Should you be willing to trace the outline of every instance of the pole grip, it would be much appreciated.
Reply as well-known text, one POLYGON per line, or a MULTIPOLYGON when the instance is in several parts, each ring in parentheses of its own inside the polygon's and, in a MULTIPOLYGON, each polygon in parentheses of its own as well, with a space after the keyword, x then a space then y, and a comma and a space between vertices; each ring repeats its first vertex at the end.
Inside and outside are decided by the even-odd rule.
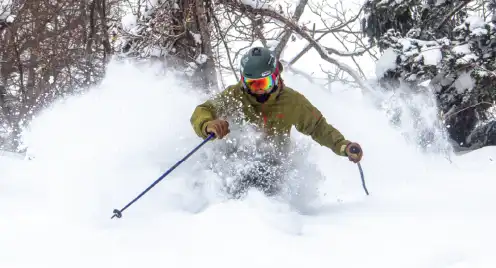
POLYGON ((353 146, 350 148, 350 152, 354 154, 359 154, 361 152, 360 148, 356 147, 357 146, 353 146))

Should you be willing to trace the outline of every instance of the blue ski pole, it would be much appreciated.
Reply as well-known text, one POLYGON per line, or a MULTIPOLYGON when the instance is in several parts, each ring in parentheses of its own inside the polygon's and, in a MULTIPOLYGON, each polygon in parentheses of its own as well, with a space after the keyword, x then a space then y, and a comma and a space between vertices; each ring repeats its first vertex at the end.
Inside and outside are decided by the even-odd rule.
POLYGON ((368 194, 369 196, 369 192, 368 191, 365 183, 363 171, 360 163, 357 163, 361 177, 362 183, 363 188, 367 196, 368 194))
MULTIPOLYGON (((364 174, 360 163, 357 163, 359 170, 361 178, 362 184, 362 186, 367 196, 369 193, 366 186, 364 176, 364 174)), ((351 149, 352 153, 356 153, 356 154, 360 153, 360 149, 354 147, 352 148, 351 149)))
POLYGON ((212 133, 200 144, 189 153, 182 159, 173 166, 161 176, 146 189, 134 199, 130 202, 124 207, 120 210, 116 209, 113 210, 114 215, 110 218, 113 219, 114 217, 121 218, 122 216, 122 212, 123 212, 128 208, 135 202, 138 200, 152 188, 157 184, 171 172, 182 163, 192 155, 205 144, 210 140, 216 136, 212 133))

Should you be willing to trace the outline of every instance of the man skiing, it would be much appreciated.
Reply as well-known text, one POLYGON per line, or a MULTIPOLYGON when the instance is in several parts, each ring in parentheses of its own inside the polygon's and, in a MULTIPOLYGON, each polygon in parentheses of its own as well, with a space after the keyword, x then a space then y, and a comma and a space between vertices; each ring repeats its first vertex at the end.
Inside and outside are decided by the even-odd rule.
MULTIPOLYGON (((330 149, 337 155, 345 157, 355 163, 359 162, 363 156, 361 148, 358 143, 348 141, 338 130, 328 123, 319 110, 312 105, 302 94, 285 85, 280 75, 282 71, 282 65, 276 58, 273 52, 268 49, 260 47, 251 48, 242 58, 240 66, 241 72, 241 78, 238 83, 230 86, 212 99, 197 106, 191 117, 191 124, 196 134, 202 138, 206 138, 211 132, 220 140, 230 133, 229 123, 226 119, 231 118, 236 125, 242 122, 248 122, 257 126, 267 139, 277 144, 282 144, 289 139, 290 130, 293 126, 300 132, 311 137, 317 143, 330 149)), ((274 192, 272 181, 266 173, 259 173, 248 179, 250 186, 263 185, 271 189, 265 192, 274 192)))

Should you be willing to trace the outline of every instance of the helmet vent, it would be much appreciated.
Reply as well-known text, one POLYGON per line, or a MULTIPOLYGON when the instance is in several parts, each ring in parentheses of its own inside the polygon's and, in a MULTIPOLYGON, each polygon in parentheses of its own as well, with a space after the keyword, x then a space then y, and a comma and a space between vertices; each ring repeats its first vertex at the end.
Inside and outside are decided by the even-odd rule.
POLYGON ((261 56, 261 52, 260 48, 256 47, 258 48, 254 48, 252 51, 252 56, 261 56))

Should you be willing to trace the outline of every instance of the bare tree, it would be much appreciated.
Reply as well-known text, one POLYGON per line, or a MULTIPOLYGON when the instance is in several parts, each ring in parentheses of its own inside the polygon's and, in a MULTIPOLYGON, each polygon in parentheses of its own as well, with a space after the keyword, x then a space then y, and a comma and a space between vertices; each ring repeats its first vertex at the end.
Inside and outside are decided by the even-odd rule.
POLYGON ((37 111, 49 104, 55 99, 78 90, 84 89, 99 81, 104 72, 104 67, 112 51, 109 40, 107 25, 107 18, 110 13, 107 7, 113 2, 105 0, 87 0, 57 1, 44 0, 36 1, 12 0, 8 8, 12 18, 0 29, 0 104, 2 108, 2 116, 9 129, 10 135, 8 149, 15 150, 21 129, 37 111))
MULTIPOLYGON (((259 45, 275 49, 278 43, 282 51, 287 40, 279 42, 284 34, 283 30, 284 26, 271 18, 267 18, 253 14, 244 14, 238 10, 227 5, 217 4, 211 10, 214 29, 212 36, 213 46, 216 52, 215 56, 217 60, 217 70, 221 78, 232 75, 239 80, 238 62, 246 50, 259 41, 259 45)), ((280 6, 280 12, 285 13, 280 6)), ((289 14, 288 10, 285 14, 289 14)), ((264 2, 267 4, 271 2, 264 2)), ((296 17, 300 16, 295 14, 296 17)))
POLYGON ((347 36, 343 37, 339 34, 354 35, 358 38, 357 29, 352 30, 351 24, 356 22, 360 12, 350 15, 341 9, 335 8, 335 16, 330 19, 339 18, 338 23, 330 25, 327 29, 315 29, 309 31, 307 25, 299 25, 299 20, 308 5, 308 0, 300 0, 293 6, 289 3, 286 7, 280 2, 276 3, 272 0, 256 1, 257 8, 253 8, 238 1, 211 1, 188 0, 184 1, 157 1, 151 4, 144 0, 134 7, 132 25, 123 25, 119 35, 123 37, 121 45, 124 57, 156 59, 185 72, 198 87, 208 89, 213 85, 219 88, 225 88, 225 76, 239 78, 238 61, 245 51, 256 44, 271 48, 280 58, 288 42, 304 37, 310 44, 285 67, 289 68, 311 48, 315 48, 324 59, 337 66, 339 74, 335 77, 324 72, 330 78, 343 81, 351 81, 364 85, 361 79, 365 74, 358 68, 359 72, 340 61, 339 56, 352 58, 357 68, 359 65, 354 56, 371 53, 364 42, 354 48, 349 45, 352 41, 347 36), (322 46, 318 41, 327 35, 333 35, 343 39, 344 51, 322 46), (215 85, 218 81, 221 85, 215 85))
MULTIPOLYGON (((313 34, 321 34, 319 40, 327 35, 331 35, 335 41, 339 43, 344 51, 341 57, 349 57, 362 78, 367 77, 363 69, 358 61, 357 57, 366 54, 373 60, 378 60, 377 52, 371 45, 364 41, 359 26, 359 19, 362 14, 363 7, 359 4, 351 8, 345 7, 343 0, 338 0, 332 5, 327 1, 311 4, 309 8, 316 17, 320 18, 321 22, 325 27, 321 29, 312 29, 313 34)), ((341 69, 337 68, 335 70, 327 73, 338 80, 348 82, 352 82, 345 78, 341 69)), ((352 4, 346 0, 346 4, 352 4)))
POLYGON ((158 1, 152 3, 145 1, 138 2, 136 9, 133 13, 135 24, 123 27, 118 31, 124 40, 121 45, 123 56, 141 59, 149 59, 166 60, 167 64, 183 71, 195 82, 197 86, 206 90, 217 86, 217 79, 213 51, 210 38, 212 29, 211 22, 211 0, 184 0, 182 1, 158 1))
MULTIPOLYGON (((367 51, 367 49, 350 52, 343 52, 331 47, 325 47, 314 38, 311 35, 307 27, 301 26, 284 15, 284 12, 272 8, 253 6, 248 5, 236 0, 219 0, 218 3, 223 4, 228 9, 241 13, 242 18, 257 17, 260 19, 266 19, 304 38, 309 44, 308 46, 315 49, 321 57, 324 60, 336 66, 350 76, 362 89, 366 89, 372 91, 369 85, 365 83, 359 73, 353 68, 336 58, 336 56, 341 57, 361 55, 367 51)), ((344 25, 337 25, 340 30, 344 25)), ((330 26, 331 33, 334 28, 330 26)))
MULTIPOLYGON (((324 60, 334 65, 334 69, 321 71, 332 81, 354 82, 363 88, 369 87, 361 80, 365 76, 355 57, 366 53, 375 58, 374 52, 361 41, 356 29, 356 21, 361 12, 351 13, 341 5, 330 5, 324 2, 310 5, 308 0, 299 0, 294 6, 268 0, 264 2, 257 1, 258 5, 254 8, 236 0, 170 0, 79 0, 61 1, 43 0, 37 1, 11 0, 6 7, 0 6, 0 90, 1 120, 0 129, 7 129, 13 142, 9 147, 14 148, 16 139, 22 126, 34 114, 57 98, 86 88, 100 81, 105 72, 105 67, 116 49, 120 50, 119 56, 163 62, 167 65, 183 71, 197 87, 206 90, 225 87, 224 81, 225 75, 239 78, 238 61, 245 51, 256 43, 274 50, 278 56, 282 55, 288 43, 303 38, 309 45, 288 62, 283 62, 285 67, 297 73, 304 74, 299 69, 291 67, 310 49, 315 49, 324 60), (309 9, 321 17, 325 27, 317 29, 299 21, 303 13, 309 9), (337 38, 342 47, 338 49, 322 45, 326 36, 337 38), (341 61, 343 57, 352 59, 355 69, 341 61)), ((330 84, 321 83, 324 87, 330 84)))

